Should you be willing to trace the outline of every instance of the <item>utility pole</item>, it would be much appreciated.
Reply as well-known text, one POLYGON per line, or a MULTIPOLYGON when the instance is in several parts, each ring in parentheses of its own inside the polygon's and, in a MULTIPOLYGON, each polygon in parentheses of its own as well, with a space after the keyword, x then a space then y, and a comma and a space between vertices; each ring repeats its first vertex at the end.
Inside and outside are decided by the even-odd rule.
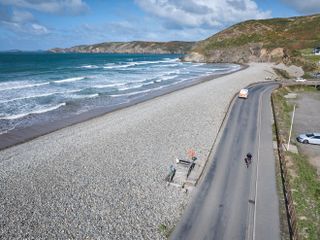
POLYGON ((295 112, 296 105, 294 105, 294 108, 292 117, 290 129, 288 142, 287 147, 287 151, 289 151, 290 143, 291 136, 293 124, 295 112))

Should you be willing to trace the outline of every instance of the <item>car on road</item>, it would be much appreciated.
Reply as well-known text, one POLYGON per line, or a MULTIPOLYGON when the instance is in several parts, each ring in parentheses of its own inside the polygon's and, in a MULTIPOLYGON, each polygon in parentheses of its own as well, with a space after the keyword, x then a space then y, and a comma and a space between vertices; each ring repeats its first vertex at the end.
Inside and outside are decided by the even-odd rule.
POLYGON ((247 99, 248 97, 248 93, 249 93, 248 89, 241 89, 238 96, 239 98, 243 98, 247 99))
POLYGON ((297 141, 301 143, 308 144, 308 143, 311 144, 316 144, 320 145, 320 133, 305 133, 307 134, 302 134, 297 137, 297 141))

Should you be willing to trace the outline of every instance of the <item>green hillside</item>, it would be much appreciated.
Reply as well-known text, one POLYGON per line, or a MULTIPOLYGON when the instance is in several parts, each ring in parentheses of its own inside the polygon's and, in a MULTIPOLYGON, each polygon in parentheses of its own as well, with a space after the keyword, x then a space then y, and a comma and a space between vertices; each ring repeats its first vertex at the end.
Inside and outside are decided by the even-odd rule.
POLYGON ((308 57, 312 52, 313 47, 320 46, 320 14, 310 16, 286 18, 279 18, 263 20, 250 20, 234 25, 227 29, 216 34, 211 37, 196 44, 191 52, 201 54, 205 60, 213 62, 231 58, 228 54, 235 54, 234 59, 234 63, 240 60, 244 62, 250 61, 250 57, 255 57, 259 59, 263 54, 272 59, 274 56, 276 61, 281 58, 285 58, 289 61, 297 63, 306 67, 316 67, 312 64, 320 60, 318 57, 308 57), (278 54, 272 55, 271 53, 274 49, 278 49, 278 54), (279 54, 279 48, 283 50, 283 54, 279 54), (237 53, 234 49, 238 49, 240 53, 238 57, 237 53), (248 54, 253 56, 247 56, 248 54))
POLYGON ((152 42, 136 41, 131 42, 108 42, 90 45, 84 45, 76 46, 69 48, 55 48, 48 51, 55 52, 70 52, 93 53, 147 53, 168 54, 166 53, 172 54, 176 53, 177 54, 184 54, 190 51, 195 44, 195 42, 184 42, 180 41, 162 42, 152 42))

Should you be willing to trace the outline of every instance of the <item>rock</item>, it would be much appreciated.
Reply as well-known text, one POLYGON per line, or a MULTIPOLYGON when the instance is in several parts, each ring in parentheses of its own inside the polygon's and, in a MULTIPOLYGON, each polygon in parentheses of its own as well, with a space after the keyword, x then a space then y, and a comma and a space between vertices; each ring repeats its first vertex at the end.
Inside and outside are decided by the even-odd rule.
POLYGON ((206 61, 205 56, 202 55, 202 54, 195 52, 191 52, 193 53, 189 54, 182 58, 183 61, 192 62, 204 62, 206 61))

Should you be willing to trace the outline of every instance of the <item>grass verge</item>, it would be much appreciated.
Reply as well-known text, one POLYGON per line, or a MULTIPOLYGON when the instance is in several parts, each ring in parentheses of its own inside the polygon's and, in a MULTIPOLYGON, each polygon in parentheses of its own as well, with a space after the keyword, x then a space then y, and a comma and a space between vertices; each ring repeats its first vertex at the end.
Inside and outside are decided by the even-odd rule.
POLYGON ((174 227, 172 226, 168 226, 165 224, 160 224, 158 228, 158 230, 162 236, 164 236, 167 240, 173 231, 174 229, 174 227))
MULTIPOLYGON (((311 166, 306 156, 289 152, 285 152, 285 159, 288 170, 293 199, 296 211, 298 232, 300 239, 316 240, 320 239, 320 182, 317 177, 316 170, 313 166, 311 166)), ((279 137, 283 139, 288 139, 288 132, 289 132, 291 112, 294 107, 283 97, 290 92, 309 92, 316 91, 313 87, 295 86, 293 87, 287 87, 276 90, 272 96, 275 109, 274 109, 277 120, 279 137)))
POLYGON ((291 176, 291 181, 292 193, 297 214, 298 220, 298 227, 301 239, 306 239, 315 240, 320 239, 320 183, 317 179, 316 169, 308 163, 307 157, 302 155, 293 153, 287 152, 285 157, 291 160, 293 164, 294 172, 297 173, 295 176, 291 176))

